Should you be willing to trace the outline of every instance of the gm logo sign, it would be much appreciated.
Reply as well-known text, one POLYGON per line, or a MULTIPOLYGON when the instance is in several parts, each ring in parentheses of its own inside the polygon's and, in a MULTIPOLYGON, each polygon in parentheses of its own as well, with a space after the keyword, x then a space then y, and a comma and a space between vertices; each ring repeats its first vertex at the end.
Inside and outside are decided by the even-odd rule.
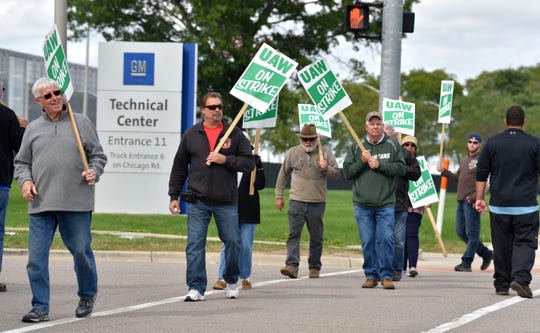
POLYGON ((124 74, 123 85, 147 85, 154 86, 154 53, 124 53, 124 74))

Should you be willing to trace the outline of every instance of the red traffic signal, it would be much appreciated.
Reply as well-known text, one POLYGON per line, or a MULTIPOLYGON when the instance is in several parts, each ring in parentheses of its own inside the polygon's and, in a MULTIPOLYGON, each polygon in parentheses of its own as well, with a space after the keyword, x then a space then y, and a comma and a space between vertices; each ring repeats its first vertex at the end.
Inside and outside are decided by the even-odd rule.
POLYGON ((346 11, 346 19, 345 24, 346 26, 346 30, 351 31, 368 31, 369 27, 369 7, 365 5, 354 5, 350 6, 347 6, 346 11))

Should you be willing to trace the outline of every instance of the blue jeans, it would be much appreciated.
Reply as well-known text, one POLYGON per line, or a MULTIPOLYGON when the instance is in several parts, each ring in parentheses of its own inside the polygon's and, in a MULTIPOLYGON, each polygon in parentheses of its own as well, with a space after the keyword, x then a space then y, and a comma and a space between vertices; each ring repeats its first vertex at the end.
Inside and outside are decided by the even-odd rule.
POLYGON ((392 265, 394 249, 394 207, 389 207, 377 209, 368 209, 354 205, 354 213, 358 227, 359 234, 362 245, 362 249, 364 260, 363 267, 366 278, 376 280, 380 278, 385 279, 392 279, 393 275, 393 269, 392 265))
MULTIPOLYGON (((241 243, 239 256, 238 260, 239 266, 239 277, 242 279, 249 279, 251 275, 252 267, 252 255, 254 236, 256 229, 257 224, 247 223, 240 223, 239 226, 241 243)), ((218 278, 222 279, 225 271, 226 263, 225 254, 226 250, 225 244, 222 244, 220 255, 220 262, 218 274, 218 278)))
POLYGON ((226 249, 225 253, 226 265, 225 271, 223 277, 226 282, 232 284, 237 282, 239 273, 238 261, 238 257, 240 249, 240 234, 238 224, 238 208, 234 205, 211 205, 199 200, 194 203, 189 203, 187 212, 188 234, 187 238, 186 253, 187 266, 186 273, 186 282, 190 290, 196 288, 202 295, 206 291, 207 281, 205 250, 208 228, 212 215, 214 216, 215 221, 220 239, 225 245, 226 249))
POLYGON ((456 212, 456 232, 460 239, 467 244, 466 250, 461 259, 464 264, 470 266, 474 259, 475 253, 477 253, 480 257, 484 258, 491 256, 491 252, 480 240, 480 215, 473 207, 470 203, 463 201, 458 201, 456 212))
POLYGON ((421 225, 421 221, 423 216, 418 213, 412 212, 408 213, 406 221, 406 231, 405 254, 403 270, 407 270, 407 260, 408 262, 408 268, 416 268, 418 259, 419 251, 419 229, 421 225))
POLYGON ((73 256, 74 266, 78 284, 78 297, 83 298, 89 298, 97 295, 97 273, 94 255, 91 246, 92 237, 90 229, 92 212, 49 211, 30 215, 29 222, 27 271, 33 296, 32 301, 32 307, 45 311, 49 310, 50 289, 49 274, 49 252, 56 229, 59 229, 63 242, 73 256))
POLYGON ((406 230, 407 211, 401 212, 394 212, 394 250, 393 261, 392 265, 395 274, 401 275, 403 269, 404 263, 404 250, 406 235, 406 230))
POLYGON ((0 273, 2 269, 3 248, 5 231, 6 218, 6 214, 9 198, 9 190, 2 190, 4 189, 0 190, 0 273))

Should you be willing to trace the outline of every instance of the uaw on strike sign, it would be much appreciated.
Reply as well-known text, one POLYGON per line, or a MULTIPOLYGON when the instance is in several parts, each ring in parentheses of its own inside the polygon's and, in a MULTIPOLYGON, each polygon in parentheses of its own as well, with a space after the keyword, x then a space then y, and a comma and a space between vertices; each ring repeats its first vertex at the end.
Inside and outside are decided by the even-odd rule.
POLYGON ((66 101, 69 101, 74 91, 69 72, 68 66, 56 24, 51 31, 46 35, 43 47, 44 59, 48 78, 55 80, 63 93, 66 101))
POLYGON ((242 75, 231 90, 230 93, 244 102, 262 112, 266 111, 285 83, 295 70, 298 64, 295 61, 266 44, 263 44, 242 75))

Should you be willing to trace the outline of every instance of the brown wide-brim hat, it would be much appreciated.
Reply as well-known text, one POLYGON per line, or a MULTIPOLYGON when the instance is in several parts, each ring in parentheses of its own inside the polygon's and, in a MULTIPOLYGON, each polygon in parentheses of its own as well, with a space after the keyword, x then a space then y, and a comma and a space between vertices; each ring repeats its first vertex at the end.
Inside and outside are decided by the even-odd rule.
POLYGON ((316 126, 312 124, 305 124, 299 134, 296 134, 301 138, 317 138, 318 136, 316 129, 316 126))

